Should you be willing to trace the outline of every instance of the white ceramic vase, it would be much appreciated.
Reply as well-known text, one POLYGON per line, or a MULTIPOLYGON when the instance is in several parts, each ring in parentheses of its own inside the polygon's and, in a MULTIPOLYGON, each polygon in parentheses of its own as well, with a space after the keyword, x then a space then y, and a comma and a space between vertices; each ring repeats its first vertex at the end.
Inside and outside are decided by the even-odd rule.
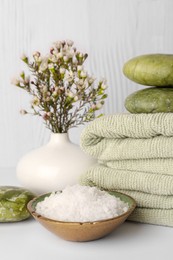
POLYGON ((81 174, 85 173, 88 168, 92 166, 95 162, 95 160, 88 156, 81 150, 79 146, 74 144, 69 140, 69 136, 65 133, 61 134, 56 134, 52 133, 50 140, 48 144, 38 149, 32 151, 20 159, 20 160, 17 166, 17 177, 21 185, 38 194, 44 193, 57 190, 61 190, 68 185, 72 185, 78 182, 81 174))

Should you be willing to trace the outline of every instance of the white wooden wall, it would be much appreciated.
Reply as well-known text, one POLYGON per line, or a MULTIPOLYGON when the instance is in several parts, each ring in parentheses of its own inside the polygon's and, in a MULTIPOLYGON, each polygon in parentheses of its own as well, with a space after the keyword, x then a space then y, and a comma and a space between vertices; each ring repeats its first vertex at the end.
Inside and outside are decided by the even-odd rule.
MULTIPOLYGON (((122 67, 125 61, 134 56, 146 53, 173 53, 173 0, 0 0, 0 167, 15 167, 19 158, 30 150, 39 146, 46 142, 49 138, 49 133, 40 119, 28 116, 22 117, 19 113, 19 109, 28 107, 30 99, 26 93, 10 84, 11 78, 17 73, 24 69, 24 65, 20 60, 20 55, 24 52, 30 56, 34 50, 39 50, 46 53, 51 43, 57 40, 70 39, 74 40, 78 48, 89 53, 88 64, 89 71, 98 77, 103 77, 107 78, 109 87, 108 91, 109 97, 103 111, 107 114, 111 113, 124 112, 124 100, 127 95, 141 87, 131 82, 124 77, 122 73, 122 67)), ((82 128, 71 130, 71 138, 74 142, 78 142, 81 129, 82 128)))

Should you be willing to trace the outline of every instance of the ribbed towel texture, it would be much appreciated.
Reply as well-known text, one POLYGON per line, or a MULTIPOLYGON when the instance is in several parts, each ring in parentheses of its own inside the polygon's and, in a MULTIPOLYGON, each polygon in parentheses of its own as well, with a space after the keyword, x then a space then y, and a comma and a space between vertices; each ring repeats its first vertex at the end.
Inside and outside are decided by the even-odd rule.
POLYGON ((98 160, 99 164, 88 170, 81 178, 81 183, 87 185, 95 185, 106 190, 123 192, 133 197, 137 203, 137 207, 134 212, 130 215, 129 219, 132 220, 147 223, 170 226, 173 226, 173 113, 157 113, 155 114, 121 114, 105 116, 95 120, 84 129, 81 136, 81 146, 84 151, 98 160))

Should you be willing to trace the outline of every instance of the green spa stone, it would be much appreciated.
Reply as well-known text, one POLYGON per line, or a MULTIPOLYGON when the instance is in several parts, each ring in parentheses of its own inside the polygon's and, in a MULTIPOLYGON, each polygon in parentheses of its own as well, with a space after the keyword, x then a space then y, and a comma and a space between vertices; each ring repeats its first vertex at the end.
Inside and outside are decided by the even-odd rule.
POLYGON ((0 222, 15 222, 20 221, 26 219, 30 217, 30 213, 28 212, 27 207, 26 208, 28 202, 35 197, 34 194, 27 190, 26 189, 12 186, 0 186, 0 222))
POLYGON ((173 112, 173 88, 155 87, 151 87, 153 88, 149 88, 143 89, 133 93, 126 98, 125 103, 125 107, 129 112, 134 113, 155 113, 164 112, 166 113, 173 112))
POLYGON ((136 58, 131 59, 124 64, 123 71, 124 75, 131 80, 135 82, 143 85, 152 86, 160 86, 162 87, 173 86, 173 55, 169 54, 147 54, 149 55, 145 55, 134 57, 136 58))

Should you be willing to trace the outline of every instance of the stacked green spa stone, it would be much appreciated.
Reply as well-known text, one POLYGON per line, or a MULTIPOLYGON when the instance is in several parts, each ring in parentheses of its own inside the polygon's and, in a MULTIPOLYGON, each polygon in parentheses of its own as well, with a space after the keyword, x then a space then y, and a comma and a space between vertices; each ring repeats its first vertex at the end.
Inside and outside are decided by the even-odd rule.
POLYGON ((159 54, 150 54, 148 55, 144 55, 136 57, 126 62, 123 68, 123 71, 126 77, 135 82, 139 84, 147 86, 146 88, 133 93, 126 98, 125 102, 125 106, 128 111, 132 113, 155 113, 164 112, 166 113, 173 112, 173 55, 159 54))

